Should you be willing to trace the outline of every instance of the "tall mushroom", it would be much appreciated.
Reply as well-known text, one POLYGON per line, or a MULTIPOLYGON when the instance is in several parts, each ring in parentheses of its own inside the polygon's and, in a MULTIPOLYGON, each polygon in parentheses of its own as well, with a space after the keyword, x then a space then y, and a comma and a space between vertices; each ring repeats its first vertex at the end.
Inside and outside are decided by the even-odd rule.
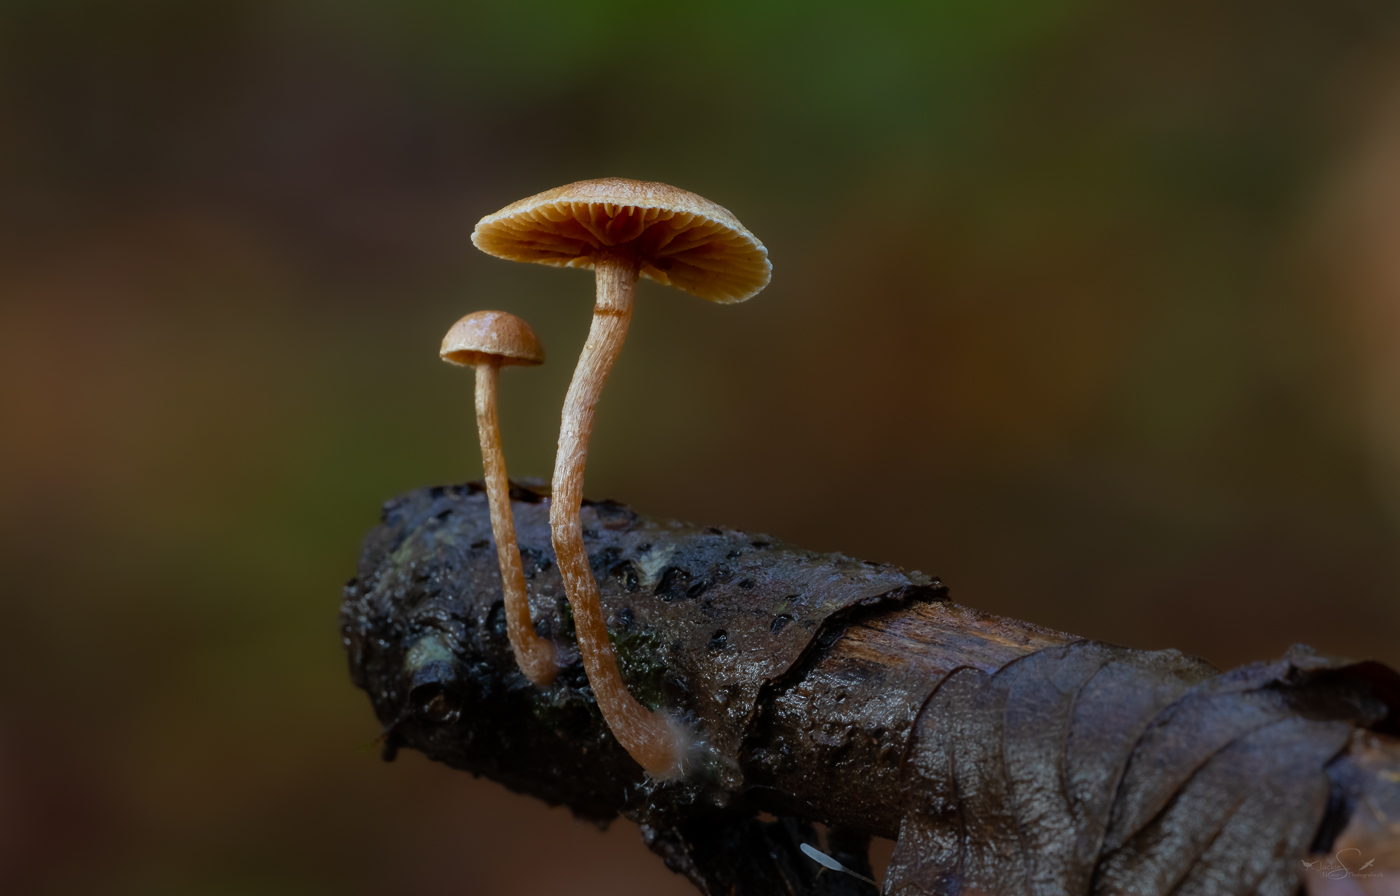
POLYGON ((631 316, 636 280, 641 276, 720 304, 745 301, 766 286, 772 272, 765 247, 727 210, 692 193, 665 184, 610 178, 573 183, 517 202, 478 222, 471 239, 479 249, 504 259, 595 270, 596 298, 590 332, 565 399, 553 479, 550 518, 555 552, 574 617, 581 658, 600 710, 619 743, 655 778, 675 777, 683 772, 688 741, 681 726, 662 711, 648 711, 626 690, 608 634, 583 540, 580 513, 587 448, 599 396, 623 344, 631 316))
POLYGON ((441 345, 440 358, 454 364, 474 367, 476 379, 475 406, 493 534, 495 538, 503 588, 507 631, 519 668, 534 685, 550 684, 557 672, 555 645, 537 634, 532 625, 521 560, 514 528, 506 469, 501 446, 497 416, 497 384, 499 369, 504 366, 533 366, 544 362, 544 349, 528 323, 512 314, 496 311, 481 311, 465 316, 450 328, 441 345))

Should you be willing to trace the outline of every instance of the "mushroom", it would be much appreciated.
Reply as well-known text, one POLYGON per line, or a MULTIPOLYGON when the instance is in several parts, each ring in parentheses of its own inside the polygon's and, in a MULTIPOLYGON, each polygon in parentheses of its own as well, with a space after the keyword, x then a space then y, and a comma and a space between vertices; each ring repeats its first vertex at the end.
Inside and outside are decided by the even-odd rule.
POLYGON ((655 778, 670 778, 683 773, 690 740, 680 723, 661 711, 647 711, 628 691, 617 666, 583 540, 580 513, 587 448, 599 396, 623 344, 631 316, 636 280, 641 276, 717 303, 735 303, 752 297, 770 282, 771 268, 765 247, 727 210, 699 196, 665 184, 610 178, 575 183, 526 198, 480 220, 471 238, 479 249, 504 259, 595 270, 596 297, 590 331, 565 400, 553 479, 550 520, 557 560, 573 612, 581 658, 602 715, 620 744, 655 778))
POLYGON ((497 418, 497 384, 499 369, 504 366, 534 366, 544 362, 544 349, 529 325, 518 317, 501 311, 479 311, 463 317, 448 330, 439 352, 442 359, 457 365, 474 367, 476 379, 475 406, 493 534, 495 538, 503 588, 507 632, 519 667, 532 684, 543 685, 550 683, 558 672, 554 644, 538 635, 532 626, 523 570, 514 529, 506 469, 502 451, 497 418))

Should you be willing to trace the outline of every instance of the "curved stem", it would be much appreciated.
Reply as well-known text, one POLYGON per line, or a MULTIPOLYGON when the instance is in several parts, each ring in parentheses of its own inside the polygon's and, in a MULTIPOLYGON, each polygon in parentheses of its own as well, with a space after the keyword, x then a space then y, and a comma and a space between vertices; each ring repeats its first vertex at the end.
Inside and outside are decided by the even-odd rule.
POLYGON ((573 612, 581 658, 600 711, 620 744, 654 777, 672 777, 680 772, 680 741, 666 714, 647 710, 625 688, 612 647, 582 537, 580 514, 587 449, 599 396, 622 347, 630 321, 638 270, 636 256, 619 247, 594 258, 597 294, 591 329, 565 400, 552 487, 550 520, 557 561, 573 612))
POLYGON ((485 361, 476 365, 476 412, 493 534, 496 542, 503 590, 508 635, 519 667, 534 685, 550 684, 557 672, 556 653, 553 643, 539 636, 532 625, 524 575, 514 528, 506 469, 499 434, 496 399, 499 361, 485 361))

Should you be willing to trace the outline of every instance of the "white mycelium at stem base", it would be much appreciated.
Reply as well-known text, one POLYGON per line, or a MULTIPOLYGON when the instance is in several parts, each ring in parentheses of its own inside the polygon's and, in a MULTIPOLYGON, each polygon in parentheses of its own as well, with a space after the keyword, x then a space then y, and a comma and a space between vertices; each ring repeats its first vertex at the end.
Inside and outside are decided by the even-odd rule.
POLYGON ((623 345, 630 321, 638 271, 635 250, 625 246, 593 257, 598 291, 590 330, 564 404, 551 496, 550 521, 557 560, 573 613, 582 661, 600 710, 619 743, 654 777, 667 778, 681 774, 688 742, 682 730, 664 712, 647 710, 626 689, 611 644, 583 540, 580 513, 588 445, 599 397, 623 345))
POLYGON ((689 735, 665 713, 647 711, 628 692, 619 673, 583 542, 579 516, 588 443, 599 395, 622 346, 630 320, 635 283, 640 276, 722 305, 745 301, 765 287, 772 273, 765 248, 728 210, 697 195, 666 184, 605 177, 567 185, 518 201, 478 222, 471 239, 483 251, 502 258, 557 266, 595 268, 597 296, 591 329, 565 403, 551 499, 551 523, 556 554, 574 616, 581 657, 600 710, 618 741, 655 778, 673 777, 683 773, 689 735))

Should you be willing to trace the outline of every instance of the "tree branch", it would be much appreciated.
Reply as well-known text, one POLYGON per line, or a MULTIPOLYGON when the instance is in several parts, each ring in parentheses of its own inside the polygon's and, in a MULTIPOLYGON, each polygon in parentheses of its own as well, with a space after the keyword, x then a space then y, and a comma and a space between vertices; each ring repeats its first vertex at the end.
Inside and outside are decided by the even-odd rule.
POLYGON ((588 503, 583 510, 584 540, 629 690, 644 704, 682 714, 704 741, 697 765, 680 781, 651 782, 606 731, 582 672, 550 543, 546 496, 516 485, 511 493, 536 629, 556 644, 564 670, 548 688, 530 686, 511 657, 486 499, 477 485, 416 491, 386 505, 384 522, 367 537, 358 577, 347 586, 342 625, 355 682, 369 693, 382 725, 386 759, 406 745, 602 824, 621 814, 640 823, 651 848, 708 894, 859 892, 868 885, 818 868, 795 847, 814 838, 812 822, 830 825, 844 863, 856 869, 868 835, 899 837, 887 893, 1193 892, 1194 881, 1231 881, 1229 888, 1200 892, 1291 892, 1304 870, 1301 858, 1330 848, 1367 805, 1391 807, 1400 820, 1400 676, 1377 663, 1343 663, 1296 650, 1283 660, 1224 673, 1183 654, 1112 647, 952 604, 939 581, 884 565, 802 551, 764 536, 648 519, 614 502, 588 503))

